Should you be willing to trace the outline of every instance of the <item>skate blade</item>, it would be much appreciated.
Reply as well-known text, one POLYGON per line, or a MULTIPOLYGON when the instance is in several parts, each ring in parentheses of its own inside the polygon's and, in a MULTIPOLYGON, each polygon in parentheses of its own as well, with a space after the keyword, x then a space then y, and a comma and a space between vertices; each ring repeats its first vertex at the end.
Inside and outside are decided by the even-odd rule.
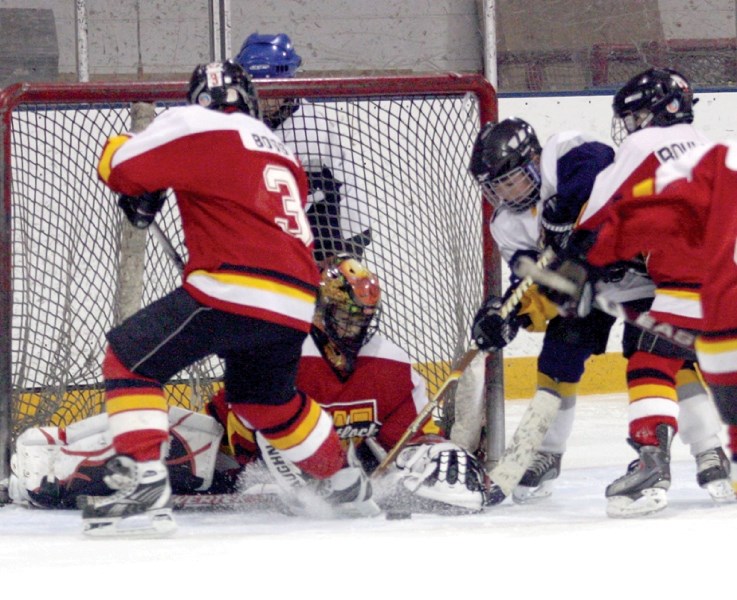
POLYGON ((659 512, 665 509, 668 505, 667 500, 666 490, 659 488, 650 488, 642 491, 642 496, 635 501, 626 496, 613 496, 608 498, 607 509, 607 516, 614 518, 628 518, 646 516, 659 512))
POLYGON ((165 508, 123 518, 92 518, 84 520, 83 535, 93 538, 125 537, 130 538, 157 538, 169 536, 175 533, 177 526, 172 514, 171 508, 165 508))
POLYGON ((554 485, 552 480, 542 482, 539 486, 531 487, 518 485, 514 488, 512 496, 513 500, 516 504, 532 504, 548 499, 552 494, 554 485))
POLYGON ((702 486, 709 494, 713 501, 717 503, 728 503, 737 501, 737 497, 731 481, 727 479, 723 479, 710 482, 702 486))

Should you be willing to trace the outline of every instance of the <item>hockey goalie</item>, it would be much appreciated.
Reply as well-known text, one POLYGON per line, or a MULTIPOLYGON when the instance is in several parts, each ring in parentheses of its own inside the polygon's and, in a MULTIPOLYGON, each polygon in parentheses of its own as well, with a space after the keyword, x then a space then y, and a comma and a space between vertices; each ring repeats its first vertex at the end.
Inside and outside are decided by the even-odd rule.
MULTIPOLYGON (((380 280, 354 256, 338 255, 322 271, 315 316, 311 332, 304 344, 296 383, 300 393, 315 398, 332 417, 336 429, 354 461, 370 473, 405 432, 427 401, 425 382, 412 367, 408 354, 377 332, 381 308, 380 280)), ((226 389, 222 389, 208 403, 204 414, 175 407, 169 409, 169 444, 166 462, 175 495, 212 495, 252 493, 254 488, 278 497, 292 514, 313 514, 304 494, 315 489, 315 483, 229 408, 226 389)), ((112 494, 116 487, 113 452, 105 413, 62 427, 29 428, 19 436, 11 462, 10 490, 13 501, 28 506, 50 508, 73 508, 82 495, 102 496, 112 494)), ((480 511, 487 505, 488 477, 479 460, 469 451, 443 437, 432 421, 400 452, 391 470, 375 483, 374 497, 381 508, 448 514, 480 511)))

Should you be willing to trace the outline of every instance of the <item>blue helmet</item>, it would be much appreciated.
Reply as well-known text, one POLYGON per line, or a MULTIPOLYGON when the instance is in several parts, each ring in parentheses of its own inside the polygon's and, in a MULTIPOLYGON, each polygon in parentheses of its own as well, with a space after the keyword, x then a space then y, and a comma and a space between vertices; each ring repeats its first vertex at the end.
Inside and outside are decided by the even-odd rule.
POLYGON ((244 42, 235 60, 255 79, 266 78, 290 78, 294 76, 302 61, 301 57, 296 53, 289 36, 283 33, 277 34, 264 34, 252 33, 244 42))

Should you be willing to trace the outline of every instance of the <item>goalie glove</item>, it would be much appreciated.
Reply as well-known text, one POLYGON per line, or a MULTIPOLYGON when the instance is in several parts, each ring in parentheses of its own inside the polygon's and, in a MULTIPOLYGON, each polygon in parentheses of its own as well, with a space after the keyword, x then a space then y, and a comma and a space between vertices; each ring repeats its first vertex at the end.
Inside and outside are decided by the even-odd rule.
POLYGON ((163 190, 145 193, 139 196, 132 196, 121 194, 118 198, 118 204, 131 224, 138 229, 145 229, 151 225, 157 214, 161 209, 166 199, 166 191, 163 190))
POLYGON ((477 458, 457 445, 437 436, 425 436, 413 444, 407 446, 398 456, 395 463, 399 473, 398 481, 409 492, 428 500, 468 510, 480 510, 487 505, 487 491, 489 482, 485 469, 477 458))
POLYGON ((517 334, 521 323, 515 310, 503 318, 499 312, 505 299, 497 296, 490 296, 484 303, 477 313, 473 321, 471 334, 473 339, 480 350, 488 352, 497 351, 503 348, 513 340, 517 334))

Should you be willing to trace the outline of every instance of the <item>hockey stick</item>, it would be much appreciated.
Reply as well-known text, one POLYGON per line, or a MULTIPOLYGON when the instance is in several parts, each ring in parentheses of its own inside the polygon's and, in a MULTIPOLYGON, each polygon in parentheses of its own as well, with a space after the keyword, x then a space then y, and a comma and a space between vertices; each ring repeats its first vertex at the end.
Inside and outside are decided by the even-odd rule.
POLYGON ((410 440, 416 434, 429 418, 432 412, 457 385, 459 379, 465 370, 471 363, 480 351, 477 347, 472 347, 463 354, 434 397, 425 405, 405 431, 395 445, 389 450, 384 458, 372 474, 371 477, 375 479, 384 472, 410 440))
POLYGON ((150 228, 152 235, 159 244, 164 252, 170 258, 177 268, 180 274, 184 272, 184 262, 182 258, 174 247, 170 240, 155 221, 151 223, 150 228))
MULTIPOLYGON (((372 474, 372 478, 376 478, 384 472, 410 440, 426 422, 435 408, 439 406, 445 397, 457 387, 458 381, 463 373, 481 351, 474 346, 461 356, 458 362, 433 398, 429 400, 394 446, 387 454, 372 474)), ((524 295, 535 282, 531 277, 523 277, 499 309, 499 313, 502 318, 507 317, 512 311, 516 309, 524 295)), ((536 264, 543 268, 550 264, 555 257, 554 251, 547 247, 540 256, 536 264)))
POLYGON ((185 511, 205 511, 209 512, 244 511, 276 511, 288 515, 294 514, 282 500, 275 484, 256 484, 241 492, 217 494, 208 494, 176 495, 172 496, 172 506, 174 510, 185 511))
MULTIPOLYGON (((685 350, 693 352, 697 335, 692 331, 656 319, 647 311, 642 312, 618 302, 606 298, 597 293, 593 305, 602 311, 612 316, 619 318, 636 327, 661 338, 685 350)), ((557 273, 538 266, 530 260, 522 257, 518 263, 519 273, 531 278, 538 283, 562 293, 574 296, 579 293, 578 287, 569 280, 557 273)))

